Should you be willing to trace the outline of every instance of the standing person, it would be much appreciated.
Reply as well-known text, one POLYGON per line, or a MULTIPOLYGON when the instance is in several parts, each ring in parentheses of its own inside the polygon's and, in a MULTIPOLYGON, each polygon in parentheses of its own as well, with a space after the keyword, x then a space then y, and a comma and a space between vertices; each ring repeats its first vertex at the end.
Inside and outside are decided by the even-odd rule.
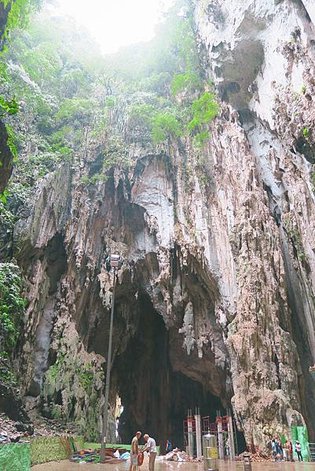
POLYGON ((301 446, 299 442, 300 441, 296 441, 295 446, 295 450, 297 454, 298 458, 299 461, 303 461, 303 458, 301 452, 301 446))
POLYGON ((142 434, 140 431, 137 431, 135 435, 132 440, 131 444, 130 459, 130 466, 129 471, 136 471, 138 463, 139 445, 139 440, 142 434))
POLYGON ((271 446, 272 450, 272 455, 274 459, 275 462, 277 459, 277 450, 276 441, 274 437, 272 440, 271 446))
POLYGON ((285 443, 283 446, 283 457, 284 461, 290 461, 289 456, 289 442, 287 439, 285 443))
POLYGON ((149 471, 154 471, 154 467, 156 456, 157 456, 156 443, 155 439, 151 437, 147 434, 145 434, 144 437, 146 444, 142 451, 146 451, 149 452, 149 471))
POLYGON ((289 461, 293 462, 294 461, 293 458, 293 448, 292 441, 289 440, 288 442, 289 446, 288 445, 289 455, 289 461))
POLYGON ((278 438, 277 442, 278 452, 279 457, 280 461, 283 460, 283 447, 280 439, 278 438))

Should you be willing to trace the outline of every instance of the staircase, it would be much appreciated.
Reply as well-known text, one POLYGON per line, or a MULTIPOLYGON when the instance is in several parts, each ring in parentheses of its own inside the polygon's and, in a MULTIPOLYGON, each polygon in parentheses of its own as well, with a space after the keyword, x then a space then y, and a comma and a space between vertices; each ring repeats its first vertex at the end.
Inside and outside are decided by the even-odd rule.
POLYGON ((315 443, 309 443, 309 449, 310 459, 313 463, 315 460, 315 443))

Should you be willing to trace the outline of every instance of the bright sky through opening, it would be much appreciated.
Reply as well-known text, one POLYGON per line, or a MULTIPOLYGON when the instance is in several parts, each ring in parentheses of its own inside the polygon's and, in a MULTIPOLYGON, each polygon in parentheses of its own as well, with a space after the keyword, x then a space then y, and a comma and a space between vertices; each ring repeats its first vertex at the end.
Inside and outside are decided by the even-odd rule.
POLYGON ((91 34, 100 46, 103 53, 112 53, 117 51, 121 47, 129 45, 137 42, 148 41, 154 36, 154 30, 155 26, 160 20, 164 11, 174 3, 174 0, 88 0, 58 0, 55 4, 55 13, 63 15, 69 15, 75 18, 78 24, 84 26, 91 34))

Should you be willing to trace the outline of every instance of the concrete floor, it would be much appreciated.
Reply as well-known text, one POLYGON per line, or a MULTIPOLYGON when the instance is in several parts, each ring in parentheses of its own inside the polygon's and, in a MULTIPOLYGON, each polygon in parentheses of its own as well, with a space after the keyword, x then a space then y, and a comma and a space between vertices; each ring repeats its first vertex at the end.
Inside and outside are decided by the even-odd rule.
MULTIPOLYGON (((77 464, 66 461, 54 462, 33 466, 32 471, 108 471, 129 471, 129 463, 109 464, 105 465, 97 464, 77 464)), ((315 471, 315 463, 301 463, 297 462, 293 463, 281 462, 265 462, 261 463, 252 463, 252 471, 280 471, 315 471)), ((173 471, 177 470, 182 471, 204 471, 203 463, 183 463, 169 462, 158 458, 155 467, 155 471, 173 471)), ((244 470, 242 462, 237 462, 219 461, 219 471, 242 471, 244 470)), ((148 471, 148 462, 145 458, 144 464, 137 470, 142 471, 148 471)))

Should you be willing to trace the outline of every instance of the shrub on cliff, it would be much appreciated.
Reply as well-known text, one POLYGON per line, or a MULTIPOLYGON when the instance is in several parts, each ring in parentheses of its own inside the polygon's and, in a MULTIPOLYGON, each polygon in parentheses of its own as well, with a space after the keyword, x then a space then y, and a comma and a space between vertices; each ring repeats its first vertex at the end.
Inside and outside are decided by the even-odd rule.
POLYGON ((11 355, 16 345, 19 335, 26 302, 22 295, 22 279, 19 267, 12 263, 1 263, 0 266, 0 355, 6 357, 11 355))

